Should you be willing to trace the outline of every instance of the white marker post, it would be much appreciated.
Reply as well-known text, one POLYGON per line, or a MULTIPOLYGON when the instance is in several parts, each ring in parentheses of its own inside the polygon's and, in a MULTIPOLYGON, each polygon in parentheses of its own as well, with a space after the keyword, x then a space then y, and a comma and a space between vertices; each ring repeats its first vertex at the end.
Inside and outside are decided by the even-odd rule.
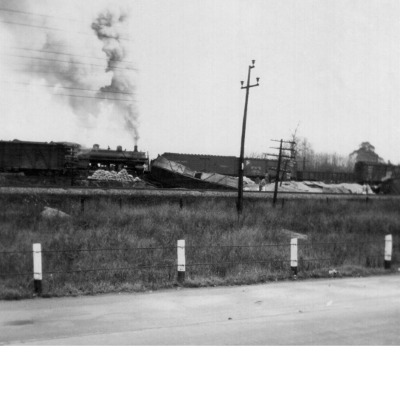
POLYGON ((35 243, 37 244, 33 244, 33 258, 34 280, 34 292, 39 295, 41 295, 42 291, 42 261, 41 244, 39 243, 35 243))
POLYGON ((298 262, 298 239, 296 238, 291 238, 290 245, 290 261, 291 269, 295 278, 297 278, 298 262))
POLYGON ((177 243, 177 258, 178 282, 183 283, 185 279, 185 240, 178 240, 177 243))
POLYGON ((389 269, 391 268, 392 252, 392 235, 386 235, 385 238, 385 242, 384 261, 384 265, 385 269, 389 269))

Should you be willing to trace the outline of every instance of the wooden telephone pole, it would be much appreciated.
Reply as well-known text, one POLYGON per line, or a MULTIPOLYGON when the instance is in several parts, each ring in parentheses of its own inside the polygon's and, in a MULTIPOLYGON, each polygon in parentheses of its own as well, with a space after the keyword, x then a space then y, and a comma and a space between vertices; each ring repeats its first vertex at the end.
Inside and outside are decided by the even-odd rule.
POLYGON ((271 140, 276 142, 280 142, 280 146, 278 148, 274 147, 272 148, 276 149, 280 150, 279 151, 278 155, 274 154, 268 154, 270 155, 278 158, 276 172, 275 185, 273 199, 273 206, 275 206, 277 201, 278 187, 280 178, 280 174, 282 171, 282 180, 285 173, 287 172, 286 167, 288 163, 286 162, 289 160, 293 159, 293 155, 292 153, 295 142, 291 141, 285 141, 281 139, 282 140, 271 140), (285 164, 285 168, 281 171, 282 158, 286 160, 285 164), (283 143, 289 144, 292 146, 289 148, 285 148, 283 147, 283 143), (290 156, 284 154, 284 151, 289 151, 291 152, 290 156))
POLYGON ((249 93, 249 89, 252 87, 259 86, 259 79, 261 78, 256 78, 257 83, 253 85, 250 85, 250 79, 251 69, 254 68, 255 60, 252 60, 252 64, 248 68, 248 72, 247 85, 243 87, 244 81, 241 81, 241 89, 246 89, 245 105, 244 112, 242 128, 241 147, 240 151, 239 166, 239 173, 238 192, 237 211, 239 216, 242 212, 243 208, 243 187, 244 165, 244 153, 245 135, 247 118, 247 114, 249 93))

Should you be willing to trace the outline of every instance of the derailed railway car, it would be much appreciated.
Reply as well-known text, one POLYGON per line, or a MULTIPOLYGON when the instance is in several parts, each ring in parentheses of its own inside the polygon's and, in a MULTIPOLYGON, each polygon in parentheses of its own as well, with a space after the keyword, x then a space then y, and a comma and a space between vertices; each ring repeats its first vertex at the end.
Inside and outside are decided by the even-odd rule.
MULTIPOLYGON (((276 173, 277 161, 275 160, 267 159, 249 158, 245 158, 244 163, 244 176, 251 178, 258 178, 256 177, 263 178, 267 174, 271 177, 275 177, 276 173)), ((239 159, 238 160, 239 163, 239 159)))
POLYGON ((191 154, 169 153, 162 153, 162 157, 163 157, 169 160, 183 165, 195 171, 202 172, 213 172, 225 175, 238 176, 238 158, 233 156, 221 156, 209 155, 191 154))
MULTIPOLYGON (((170 153, 162 153, 162 157, 175 162, 181 164, 194 170, 200 172, 216 173, 224 175, 235 176, 239 176, 239 158, 232 156, 208 155, 192 154, 170 153)), ((267 174, 273 178, 276 174, 277 161, 257 158, 245 158, 244 163, 244 175, 250 178, 262 178, 267 174)))
MULTIPOLYGON (((400 176, 400 166, 394 166, 389 164, 366 162, 356 162, 353 172, 321 171, 314 171, 297 169, 295 163, 290 165, 284 160, 281 165, 281 169, 286 171, 285 179, 291 179, 301 181, 317 181, 341 183, 342 182, 348 182, 378 184, 386 176, 390 173, 394 176, 400 176)), ((164 153, 162 156, 171 161, 176 162, 199 172, 212 172, 225 175, 234 176, 238 176, 239 172, 239 157, 227 156, 172 153, 164 153)), ((244 158, 244 175, 252 179, 265 177, 267 173, 270 179, 275 179, 277 167, 277 159, 244 158)))

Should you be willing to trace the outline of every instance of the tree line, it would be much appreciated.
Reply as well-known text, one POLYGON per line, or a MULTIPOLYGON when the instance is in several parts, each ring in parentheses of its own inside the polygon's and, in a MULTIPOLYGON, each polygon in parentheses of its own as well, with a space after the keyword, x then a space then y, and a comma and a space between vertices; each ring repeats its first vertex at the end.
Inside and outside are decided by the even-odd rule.
MULTIPOLYGON (((347 156, 336 153, 318 152, 314 150, 312 145, 306 137, 297 136, 296 134, 293 134, 290 139, 295 144, 291 153, 295 164, 298 171, 302 171, 339 172, 345 172, 349 173, 353 172, 355 163, 361 161, 381 163, 386 162, 375 152, 375 148, 370 142, 362 142, 359 146, 359 148, 348 155, 347 156)), ((270 158, 266 153, 251 153, 247 157, 265 159, 270 158)))

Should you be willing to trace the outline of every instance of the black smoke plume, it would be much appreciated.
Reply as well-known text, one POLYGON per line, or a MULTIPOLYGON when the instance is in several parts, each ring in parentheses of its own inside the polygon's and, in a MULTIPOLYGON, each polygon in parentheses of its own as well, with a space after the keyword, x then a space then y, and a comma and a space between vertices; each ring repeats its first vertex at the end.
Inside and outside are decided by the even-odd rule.
POLYGON ((125 122, 125 127, 132 133, 135 144, 139 138, 138 131, 138 112, 136 107, 134 94, 136 90, 135 83, 135 77, 136 73, 129 62, 129 55, 127 51, 127 44, 129 44, 129 40, 125 35, 128 16, 126 12, 120 10, 118 13, 107 11, 101 13, 92 24, 92 28, 96 33, 97 37, 102 41, 103 45, 102 51, 107 55, 107 67, 106 71, 112 73, 112 78, 110 84, 101 88, 100 91, 101 95, 107 94, 108 98, 115 99, 115 105, 125 122))

